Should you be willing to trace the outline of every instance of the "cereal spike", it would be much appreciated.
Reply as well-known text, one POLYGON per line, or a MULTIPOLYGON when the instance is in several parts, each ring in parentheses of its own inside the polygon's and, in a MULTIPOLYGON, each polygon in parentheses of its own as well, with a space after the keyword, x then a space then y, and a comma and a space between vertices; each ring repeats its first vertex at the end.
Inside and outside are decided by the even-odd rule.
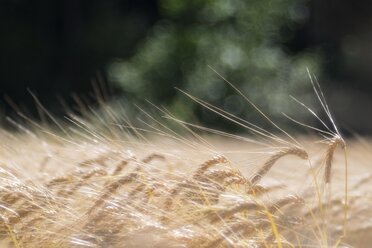
POLYGON ((165 156, 164 156, 160 154, 154 153, 152 154, 151 154, 141 160, 144 163, 148 163, 155 159, 164 160, 165 160, 165 156))
POLYGON ((201 164, 197 170, 194 174, 193 178, 195 179, 199 178, 202 174, 211 167, 221 163, 226 163, 227 161, 227 159, 223 156, 219 155, 212 158, 213 159, 208 160, 201 164))
POLYGON ((87 213, 87 215, 89 215, 96 209, 104 203, 111 195, 115 194, 119 187, 132 182, 137 179, 139 175, 136 173, 131 173, 127 175, 126 175, 115 181, 106 186, 105 192, 101 195, 101 196, 94 204, 87 213))
POLYGON ((101 169, 95 169, 83 174, 77 183, 68 190, 62 190, 57 193, 58 196, 62 196, 65 197, 70 196, 80 188, 84 185, 87 184, 89 179, 95 176, 106 176, 107 174, 107 172, 105 170, 101 169))
POLYGON ((284 156, 289 155, 293 155, 297 156, 302 159, 308 159, 308 155, 306 151, 305 150, 298 147, 290 147, 280 150, 272 155, 265 163, 255 174, 252 178, 251 181, 252 185, 257 183, 261 180, 263 176, 265 176, 272 167, 276 162, 278 160, 284 156))
POLYGON ((114 176, 118 175, 128 164, 128 161, 126 160, 124 160, 120 162, 116 167, 113 173, 111 174, 114 176))
POLYGON ((331 139, 328 145, 328 147, 325 154, 325 165, 324 180, 326 184, 329 184, 331 181, 331 174, 332 162, 334 154, 335 151, 339 144, 343 149, 345 147, 345 143, 343 139, 339 136, 335 136, 335 137, 331 139))

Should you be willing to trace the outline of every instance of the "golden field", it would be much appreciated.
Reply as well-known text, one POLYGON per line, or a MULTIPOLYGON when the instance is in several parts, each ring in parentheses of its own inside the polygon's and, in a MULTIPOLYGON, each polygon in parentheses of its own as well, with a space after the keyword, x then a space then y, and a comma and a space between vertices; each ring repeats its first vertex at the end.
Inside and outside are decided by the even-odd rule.
POLYGON ((155 136, 137 134, 142 138, 133 138, 118 131, 109 133, 85 127, 82 120, 71 136, 42 129, 36 132, 23 128, 24 134, 3 131, 1 135, 1 196, 1 247, 368 247, 372 240, 370 235, 372 228, 371 194, 368 185, 371 179, 370 166, 372 142, 364 138, 352 139, 335 144, 335 137, 319 141, 318 137, 301 136, 289 141, 287 137, 279 137, 263 140, 240 136, 201 136, 193 132, 193 136, 167 135, 160 132, 155 136), (348 167, 347 203, 345 206, 345 156, 348 167))

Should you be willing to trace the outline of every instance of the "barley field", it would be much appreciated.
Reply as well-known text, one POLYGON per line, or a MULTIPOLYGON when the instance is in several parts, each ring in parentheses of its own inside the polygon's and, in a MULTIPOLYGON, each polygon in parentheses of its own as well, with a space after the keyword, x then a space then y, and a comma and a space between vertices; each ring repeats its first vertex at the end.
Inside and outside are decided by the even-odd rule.
MULTIPOLYGON (((370 181, 371 141, 357 136, 345 139, 340 135, 335 124, 332 128, 319 120, 326 126, 324 130, 309 126, 314 131, 313 135, 292 135, 283 130, 258 110, 279 132, 271 133, 250 122, 236 119, 227 113, 219 112, 223 116, 244 125, 251 134, 234 135, 183 122, 170 114, 166 116, 181 125, 188 134, 179 134, 161 122, 138 128, 120 117, 108 105, 96 120, 70 115, 66 124, 56 120, 45 112, 55 125, 51 127, 46 123, 37 123, 24 116, 25 124, 9 119, 19 131, 1 130, 0 159, 0 247, 206 247, 369 247, 371 243, 372 219, 371 203, 372 197, 368 187, 370 181)), ((324 101, 319 100, 333 125, 333 120, 324 101)))

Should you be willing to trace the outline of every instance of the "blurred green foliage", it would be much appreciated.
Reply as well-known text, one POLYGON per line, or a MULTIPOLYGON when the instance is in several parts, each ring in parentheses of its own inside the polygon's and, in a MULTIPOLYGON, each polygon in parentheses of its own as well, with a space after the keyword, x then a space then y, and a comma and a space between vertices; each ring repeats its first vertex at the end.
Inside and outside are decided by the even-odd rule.
POLYGON ((115 60, 108 66, 109 80, 119 85, 129 94, 141 99, 145 98, 155 103, 164 105, 179 117, 188 120, 197 119, 206 124, 214 126, 227 125, 217 121, 216 117, 191 100, 185 100, 182 93, 174 89, 176 87, 241 117, 250 119, 257 116, 251 107, 220 77, 209 67, 211 67, 235 85, 255 103, 272 116, 276 116, 284 112, 294 113, 301 116, 304 111, 293 104, 288 95, 293 94, 306 100, 311 88, 306 72, 306 67, 316 74, 321 72, 321 56, 315 51, 308 51, 297 54, 288 53, 283 45, 290 40, 297 27, 307 19, 308 13, 305 0, 196 0, 185 1, 181 0, 159 0, 161 20, 152 28, 147 37, 138 47, 133 57, 126 60, 115 60))

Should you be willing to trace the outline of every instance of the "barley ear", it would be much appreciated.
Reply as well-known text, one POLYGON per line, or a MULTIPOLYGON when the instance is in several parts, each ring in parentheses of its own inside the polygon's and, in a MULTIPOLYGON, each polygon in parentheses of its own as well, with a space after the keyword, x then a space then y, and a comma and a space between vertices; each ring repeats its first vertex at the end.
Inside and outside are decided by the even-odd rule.
POLYGON ((264 164, 253 176, 250 181, 251 181, 252 186, 258 183, 268 172, 276 162, 278 160, 282 157, 288 155, 294 155, 299 157, 300 158, 305 160, 308 159, 308 155, 306 151, 304 149, 297 147, 289 147, 281 150, 280 150, 272 155, 264 164))
POLYGON ((325 155, 325 167, 324 180, 327 184, 331 182, 331 176, 332 162, 336 148, 340 145, 344 150, 345 148, 345 143, 343 139, 341 137, 337 136, 333 138, 332 138, 329 143, 325 155))

